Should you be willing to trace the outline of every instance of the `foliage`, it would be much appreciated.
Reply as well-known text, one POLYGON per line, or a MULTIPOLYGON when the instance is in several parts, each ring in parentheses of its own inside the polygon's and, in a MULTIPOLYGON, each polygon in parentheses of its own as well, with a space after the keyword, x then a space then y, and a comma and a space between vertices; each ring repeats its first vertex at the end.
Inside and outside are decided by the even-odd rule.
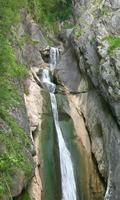
POLYGON ((116 48, 120 48, 120 37, 114 36, 110 36, 105 39, 108 41, 109 45, 109 53, 112 53, 116 48))
POLYGON ((102 7, 101 11, 101 15, 104 16, 109 16, 109 8, 107 7, 102 7))
POLYGON ((1 148, 0 165, 0 197, 7 192, 9 195, 10 197, 10 187, 13 175, 16 170, 16 169, 20 169, 24 171, 26 176, 29 176, 27 175, 31 174, 32 166, 29 164, 28 166, 28 160, 27 155, 25 152, 25 148, 30 148, 30 142, 27 136, 24 132, 18 125, 14 118, 10 116, 9 112, 5 110, 6 109, 2 107, 1 109, 0 107, 0 114, 1 120, 2 118, 1 125, 4 121, 4 130, 2 127, 0 130, 0 144, 1 148))
MULTIPOLYGON (((22 3, 19 4, 17 1, 13 0, 5 0, 7 1, 1 0, 0 3, 0 87, 0 104, 3 105, 5 104, 8 109, 12 102, 15 103, 15 100, 13 99, 19 99, 14 97, 18 96, 17 95, 17 90, 16 92, 15 87, 12 80, 17 77, 21 78, 27 75, 27 70, 22 66, 17 64, 16 59, 13 53, 12 46, 9 40, 10 27, 15 23, 18 18, 18 13, 17 15, 18 10, 22 5, 22 3)), ((20 1, 24 3, 25 3, 25 0, 20 1)))
POLYGON ((71 1, 71 0, 38 0, 28 0, 29 9, 35 20, 41 24, 45 27, 46 25, 47 29, 53 29, 55 31, 57 21, 63 21, 69 18, 72 12, 71 1))
POLYGON ((1 29, 0 29, 2 34, 7 35, 9 32, 12 24, 13 25, 17 20, 18 22, 19 16, 19 12, 18 12, 20 9, 21 8, 24 6, 24 7, 27 6, 27 2, 26 0, 22 0, 18 2, 19 1, 13 0, 9 0, 3 1, 5 0, 0 0, 0 23, 1 29))
POLYGON ((18 1, 14 0, 0 0, 0 119, 2 119, 0 130, 0 154, 1 152, 0 159, 0 200, 4 194, 8 193, 11 198, 10 187, 15 168, 18 169, 23 169, 27 176, 31 171, 31 165, 28 166, 28 161, 23 149, 29 145, 29 141, 28 138, 22 129, 18 125, 16 121, 10 115, 10 110, 12 106, 19 106, 21 99, 18 93, 16 85, 16 80, 22 80, 27 75, 27 71, 25 67, 17 63, 12 47, 12 43, 10 41, 10 34, 11 34, 10 30, 11 26, 19 20, 19 10, 22 6, 26 4, 26 0, 21 0, 18 4, 18 1), (8 130, 5 130, 6 127, 2 128, 2 121, 7 127, 8 125, 8 130))
POLYGON ((77 24, 75 28, 74 26, 74 35, 75 39, 79 39, 82 33, 82 30, 80 26, 78 25, 77 24))

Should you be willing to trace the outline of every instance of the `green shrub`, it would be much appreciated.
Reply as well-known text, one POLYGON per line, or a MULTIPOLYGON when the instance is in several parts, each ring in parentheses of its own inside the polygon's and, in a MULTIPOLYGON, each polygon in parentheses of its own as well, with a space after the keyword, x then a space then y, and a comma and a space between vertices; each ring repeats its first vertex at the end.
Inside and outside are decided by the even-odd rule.
POLYGON ((69 18, 72 13, 72 11, 71 0, 38 0, 28 0, 29 9, 34 19, 38 22, 44 26, 44 28, 47 27, 47 29, 51 29, 51 30, 55 31, 56 27, 56 23, 59 21, 63 21, 69 18))
POLYGON ((108 41, 109 45, 109 53, 112 53, 116 48, 120 48, 120 37, 114 36, 110 36, 105 39, 108 41))

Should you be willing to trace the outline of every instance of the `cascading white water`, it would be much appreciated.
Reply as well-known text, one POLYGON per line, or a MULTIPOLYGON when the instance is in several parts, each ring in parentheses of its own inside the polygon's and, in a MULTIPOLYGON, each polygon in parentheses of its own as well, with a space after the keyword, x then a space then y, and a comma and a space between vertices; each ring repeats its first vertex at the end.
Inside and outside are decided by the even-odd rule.
MULTIPOLYGON (((52 109, 54 120, 56 130, 57 134, 59 150, 60 158, 61 179, 62 183, 62 200, 77 200, 76 187, 75 179, 74 174, 73 166, 71 156, 69 150, 68 150, 63 137, 62 134, 59 123, 58 112, 56 98, 54 93, 55 91, 55 84, 50 81, 49 71, 48 69, 44 69, 43 72, 43 76, 42 80, 45 87, 49 91, 50 95, 52 109)), ((53 71, 55 68, 56 64, 56 60, 57 60, 56 56, 58 53, 58 49, 54 48, 51 48, 50 55, 50 67, 53 71), (54 59, 53 61, 51 60, 54 59), (53 62, 53 67, 52 65, 53 62)))
POLYGON ((62 200, 76 200, 76 187, 74 175, 73 168, 73 166, 70 153, 67 148, 64 140, 62 134, 59 123, 58 117, 57 104, 55 95, 52 93, 50 93, 52 109, 54 118, 55 126, 57 132, 58 142, 60 157, 60 164, 61 172, 62 190, 62 200))
POLYGON ((56 88, 55 84, 50 81, 49 70, 47 69, 43 69, 42 82, 44 86, 49 92, 50 93, 54 93, 55 92, 55 88, 56 88))
POLYGON ((53 71, 54 71, 55 68, 58 60, 59 58, 59 52, 58 48, 52 47, 50 49, 50 70, 53 71))

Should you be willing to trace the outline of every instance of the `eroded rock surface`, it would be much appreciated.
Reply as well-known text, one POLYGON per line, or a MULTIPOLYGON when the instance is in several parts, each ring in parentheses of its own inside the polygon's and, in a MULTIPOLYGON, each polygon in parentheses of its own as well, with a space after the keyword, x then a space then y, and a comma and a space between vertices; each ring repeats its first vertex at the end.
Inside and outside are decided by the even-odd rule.
MULTIPOLYGON (((65 117, 63 117, 64 120, 67 125, 67 120, 72 120, 73 126, 74 126, 73 131, 73 135, 74 135, 71 141, 70 140, 72 146, 72 144, 73 140, 76 145, 78 149, 77 157, 80 157, 80 165, 77 164, 77 169, 80 169, 75 173, 77 173, 77 177, 79 177, 79 186, 78 186, 81 190, 79 196, 80 199, 81 197, 88 200, 95 199, 93 200, 103 199, 104 193, 104 185, 100 177, 96 168, 95 164, 92 159, 91 148, 91 143, 86 126, 83 117, 81 110, 80 108, 79 110, 79 99, 76 95, 72 95, 68 94, 66 95, 60 94, 56 94, 58 106, 59 116, 59 120, 62 121, 62 120, 62 116, 67 116, 65 121, 65 117)), ((69 134, 70 130, 68 129, 69 130, 67 134, 69 134)), ((63 136, 64 134, 64 128, 63 130, 63 136)), ((100 150, 100 147, 97 149, 100 150)), ((73 157, 73 161, 75 162, 74 159, 73 157)))
MULTIPOLYGON (((80 77, 78 87, 77 94, 71 97, 77 99, 77 108, 79 112, 83 115, 86 126, 89 133, 89 137, 91 142, 91 148, 92 152, 97 164, 98 169, 100 173, 103 178, 105 184, 107 184, 107 188, 105 196, 105 200, 113 200, 111 199, 119 200, 120 193, 119 188, 119 176, 120 172, 119 165, 120 165, 119 161, 120 153, 119 149, 120 133, 120 85, 120 59, 119 55, 120 51, 119 36, 119 24, 118 20, 120 16, 120 8, 119 1, 73 1, 74 15, 76 26, 71 36, 71 40, 72 46, 70 47, 74 49, 78 59, 78 64, 74 59, 69 65, 69 73, 66 67, 63 70, 61 63, 58 66, 58 77, 68 89, 68 92, 71 92, 70 88, 74 87, 74 82, 72 83, 72 74, 79 73, 76 77, 80 77), (117 45, 113 45, 115 39, 118 39, 117 45), (62 75, 61 77, 60 68, 62 69, 62 75), (117 173, 118 177, 115 177, 117 173), (77 66, 79 69, 78 71, 77 66)), ((63 59, 65 60, 69 60, 69 55, 64 54, 63 59)))
POLYGON ((97 89, 99 89, 100 93, 103 97, 109 104, 113 113, 117 120, 119 125, 119 120, 120 100, 120 58, 119 60, 120 49, 119 40, 114 48, 114 43, 115 39, 119 39, 119 35, 120 33, 118 20, 120 16, 119 5, 119 1, 101 1, 100 3, 89 1, 87 7, 84 4, 80 11, 79 9, 80 17, 76 12, 75 16, 78 20, 74 34, 73 45, 75 49, 79 59, 79 65, 81 72, 85 72, 92 82, 97 89), (85 7, 87 12, 84 12, 85 7))

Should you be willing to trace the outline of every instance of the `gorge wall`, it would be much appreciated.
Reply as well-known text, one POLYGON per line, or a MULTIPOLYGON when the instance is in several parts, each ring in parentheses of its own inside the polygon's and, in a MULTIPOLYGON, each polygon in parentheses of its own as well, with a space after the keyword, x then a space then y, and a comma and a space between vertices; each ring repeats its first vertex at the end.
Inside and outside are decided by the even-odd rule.
POLYGON ((120 129, 119 122, 120 100, 120 61, 119 57, 120 49, 120 42, 119 35, 120 33, 118 20, 120 16, 120 10, 119 12, 120 5, 119 1, 73 1, 74 15, 76 26, 71 35, 68 39, 68 32, 62 34, 60 38, 64 41, 69 39, 68 49, 58 66, 58 76, 69 89, 71 98, 77 98, 77 109, 81 112, 84 117, 85 124, 89 133, 91 144, 91 149, 101 175, 102 176, 107 187, 105 197, 105 199, 119 199, 119 189, 118 185, 119 181, 119 163, 118 159, 120 155, 119 148, 119 137, 120 129), (71 49, 75 50, 76 59, 75 57, 71 63, 71 49), (79 69, 75 70, 74 66, 78 65, 79 69), (64 69, 63 66, 63 62, 66 63, 64 69))
MULTIPOLYGON (((73 0, 72 3, 74 25, 72 29, 67 29, 58 35, 58 40, 52 34, 52 39, 58 47, 60 52, 60 58, 55 70, 52 80, 56 85, 56 91, 55 93, 57 101, 60 126, 67 146, 71 154, 74 167, 76 182, 77 186, 78 200, 119 200, 120 192, 119 188, 120 180, 120 152, 119 148, 120 140, 120 47, 120 40, 119 36, 120 32, 120 2, 116 0, 99 1, 97 0, 73 0)), ((61 200, 61 194, 59 153, 49 94, 43 87, 40 77, 41 70, 49 67, 49 54, 50 46, 46 40, 39 26, 25 9, 22 8, 19 23, 11 28, 12 32, 12 47, 18 63, 27 67, 27 77, 22 80, 18 78, 13 81, 18 91, 21 101, 19 106, 14 105, 9 112, 19 126, 20 130, 18 133, 18 127, 11 126, 11 122, 1 114, 0 117, 0 126, 1 130, 0 134, 0 200, 7 200, 11 199, 20 200, 61 200), (11 163, 6 168, 6 161, 11 163), (12 141, 15 142, 11 145, 12 141)))

